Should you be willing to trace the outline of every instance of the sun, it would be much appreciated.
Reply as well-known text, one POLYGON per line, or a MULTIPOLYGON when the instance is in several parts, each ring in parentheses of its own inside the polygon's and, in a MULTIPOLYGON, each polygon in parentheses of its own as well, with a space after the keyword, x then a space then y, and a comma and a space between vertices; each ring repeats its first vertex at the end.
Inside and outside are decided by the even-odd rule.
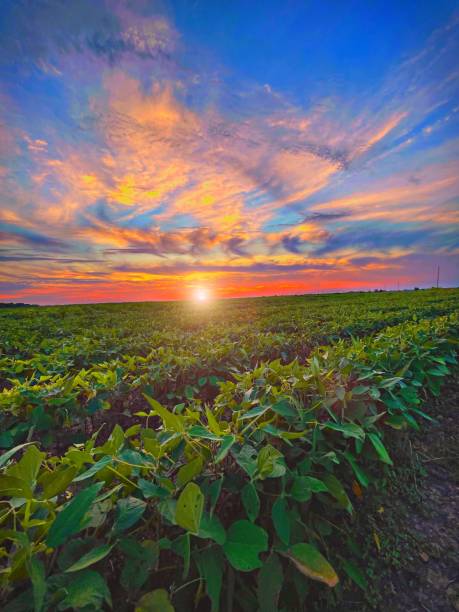
POLYGON ((209 299, 209 295, 208 291, 204 288, 197 288, 194 293, 194 299, 196 302, 203 303, 208 301, 209 299))

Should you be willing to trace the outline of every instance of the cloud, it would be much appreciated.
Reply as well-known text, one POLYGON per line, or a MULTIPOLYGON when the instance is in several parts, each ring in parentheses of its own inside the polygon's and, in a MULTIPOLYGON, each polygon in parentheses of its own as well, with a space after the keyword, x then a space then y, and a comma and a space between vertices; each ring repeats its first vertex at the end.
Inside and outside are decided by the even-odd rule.
POLYGON ((30 230, 26 228, 6 223, 0 223, 0 242, 9 243, 22 243, 28 245, 40 247, 45 247, 58 250, 66 249, 66 244, 64 241, 30 230))
POLYGON ((43 301, 63 290, 68 299, 81 299, 88 284, 94 287, 94 297, 107 298, 111 286, 117 298, 139 289, 139 295, 182 295, 172 284, 196 283, 200 275, 217 283, 220 295, 276 292, 275 277, 282 292, 318 287, 323 272, 323 287, 365 286, 372 276, 357 277, 363 271, 381 275, 399 264, 394 261, 429 253, 453 255, 457 228, 459 183, 457 176, 459 108, 455 61, 457 23, 434 34, 421 53, 393 69, 355 97, 340 89, 325 98, 312 94, 306 102, 265 82, 248 82, 204 54, 205 40, 190 46, 169 18, 148 3, 82 0, 78 2, 9 0, 5 4, 7 30, 0 31, 1 62, 19 78, 10 79, 0 100, 0 240, 7 246, 0 259, 9 262, 8 283, 25 276, 31 289, 39 285, 43 301), (154 269, 156 294, 147 286, 154 269))
POLYGON ((119 61, 123 56, 134 55, 141 59, 169 61, 177 40, 177 34, 168 21, 161 15, 147 16, 135 12, 135 3, 103 0, 95 3, 90 0, 79 0, 75 2, 64 2, 60 0, 5 0, 2 7, 4 25, 0 29, 0 62, 17 62, 21 64, 32 61, 46 73, 61 76, 62 72, 53 64, 58 61, 59 54, 80 53, 85 50, 112 63, 119 61))

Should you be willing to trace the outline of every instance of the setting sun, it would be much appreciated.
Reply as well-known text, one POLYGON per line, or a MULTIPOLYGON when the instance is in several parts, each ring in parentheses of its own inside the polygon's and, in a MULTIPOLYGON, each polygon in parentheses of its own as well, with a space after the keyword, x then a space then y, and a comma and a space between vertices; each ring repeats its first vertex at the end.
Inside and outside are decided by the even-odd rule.
POLYGON ((197 288, 194 293, 194 301, 201 303, 206 302, 209 300, 209 294, 207 289, 203 288, 197 288))

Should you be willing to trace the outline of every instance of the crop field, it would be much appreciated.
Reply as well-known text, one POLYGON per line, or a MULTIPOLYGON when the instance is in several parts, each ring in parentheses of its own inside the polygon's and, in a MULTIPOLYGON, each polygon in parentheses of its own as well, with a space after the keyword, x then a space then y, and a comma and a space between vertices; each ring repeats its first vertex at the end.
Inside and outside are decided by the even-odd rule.
POLYGON ((434 289, 418 291, 339 294, 210 301, 203 303, 164 302, 9 308, 0 309, 0 603, 4 612, 61 610, 212 611, 298 611, 336 602, 346 583, 365 590, 366 570, 351 534, 361 497, 371 494, 398 460, 389 450, 386 439, 419 429, 435 416, 423 410, 427 397, 441 395, 442 384, 455 367, 459 332, 459 289, 434 289))

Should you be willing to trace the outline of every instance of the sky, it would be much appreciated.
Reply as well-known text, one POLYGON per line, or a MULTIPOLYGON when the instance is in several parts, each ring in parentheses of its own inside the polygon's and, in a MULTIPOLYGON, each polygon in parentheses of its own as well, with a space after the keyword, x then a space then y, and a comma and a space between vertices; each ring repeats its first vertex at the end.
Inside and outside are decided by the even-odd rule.
POLYGON ((439 265, 441 286, 459 286, 459 3, 453 0, 406 1, 206 0, 3 0, 0 6, 0 300, 45 304, 175 299, 186 299, 200 288, 216 298, 335 291, 428 287, 435 284, 439 265))

